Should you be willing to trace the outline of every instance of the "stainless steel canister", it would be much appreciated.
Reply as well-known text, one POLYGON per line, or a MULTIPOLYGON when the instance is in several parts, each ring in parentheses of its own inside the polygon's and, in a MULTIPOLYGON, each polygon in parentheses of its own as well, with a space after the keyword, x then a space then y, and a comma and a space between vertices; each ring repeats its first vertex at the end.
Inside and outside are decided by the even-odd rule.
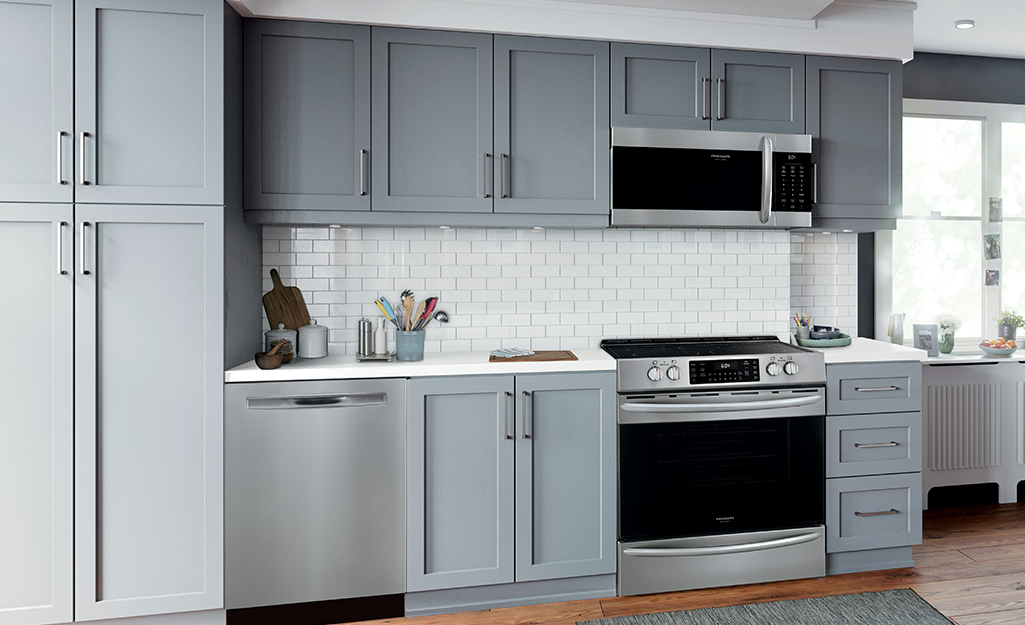
POLYGON ((369 319, 363 318, 359 320, 358 333, 358 354, 365 356, 372 355, 374 351, 373 336, 373 325, 369 319))

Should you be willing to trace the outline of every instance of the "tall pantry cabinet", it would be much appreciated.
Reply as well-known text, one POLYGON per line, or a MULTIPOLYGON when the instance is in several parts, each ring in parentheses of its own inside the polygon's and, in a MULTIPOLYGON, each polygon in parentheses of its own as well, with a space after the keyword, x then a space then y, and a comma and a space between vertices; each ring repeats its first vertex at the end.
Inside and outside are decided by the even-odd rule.
POLYGON ((260 343, 259 277, 239 268, 259 265, 259 231, 241 223, 241 18, 219 0, 0 0, 0 170, 0 288, 11 351, 0 363, 0 562, 0 625, 62 623, 223 608, 222 450, 223 370, 249 357, 260 343))

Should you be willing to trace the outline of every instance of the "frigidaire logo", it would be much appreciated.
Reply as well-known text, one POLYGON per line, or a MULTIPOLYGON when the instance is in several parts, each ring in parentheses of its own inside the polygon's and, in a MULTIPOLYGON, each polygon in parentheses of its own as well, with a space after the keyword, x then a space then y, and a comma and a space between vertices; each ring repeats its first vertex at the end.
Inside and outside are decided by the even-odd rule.
POLYGON ((710 157, 714 159, 722 160, 729 159, 731 155, 727 154, 716 154, 712 153, 714 154, 710 154, 710 157))
POLYGON ((731 522, 735 520, 735 516, 730 516, 726 517, 716 517, 716 520, 720 522, 721 523, 731 522))

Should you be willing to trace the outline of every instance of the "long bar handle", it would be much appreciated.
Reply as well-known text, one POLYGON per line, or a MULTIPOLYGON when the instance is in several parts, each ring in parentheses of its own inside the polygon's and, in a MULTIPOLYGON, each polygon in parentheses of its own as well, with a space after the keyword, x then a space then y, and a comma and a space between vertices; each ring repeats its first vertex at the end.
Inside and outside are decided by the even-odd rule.
POLYGON ((85 143, 86 138, 91 136, 90 133, 84 131, 80 133, 80 142, 79 146, 80 150, 79 156, 80 176, 80 185, 88 185, 92 184, 86 179, 85 154, 86 156, 85 143))
POLYGON ((67 181, 63 178, 63 151, 64 137, 68 136, 68 133, 64 131, 59 131, 57 139, 57 163, 56 167, 58 183, 61 185, 68 185, 67 181))
POLYGON ((500 154, 500 175, 501 181, 500 186, 501 192, 500 197, 504 199, 510 196, 506 194, 505 183, 506 174, 505 171, 505 166, 506 160, 509 155, 502 153, 504 154, 500 154))
POLYGON ((892 441, 891 442, 885 443, 867 444, 855 443, 854 447, 861 449, 867 448, 871 448, 892 447, 898 446, 898 442, 892 441))
POLYGON ((773 143, 771 138, 767 135, 762 137, 761 141, 762 157, 762 189, 761 206, 759 218, 762 224, 767 224, 771 217, 773 193, 773 169, 772 165, 773 157, 773 143))
POLYGON ((708 78, 702 76, 701 80, 702 84, 702 92, 701 96, 702 100, 702 107, 701 120, 707 120, 710 118, 707 114, 708 85, 708 78))
POLYGON ((778 539, 746 544, 741 544, 706 547, 680 548, 628 548, 623 550, 623 555, 654 557, 698 556, 749 552, 782 547, 810 542, 819 539, 823 535, 821 531, 778 539))
POLYGON ((726 79, 718 78, 716 79, 717 87, 717 120, 721 120, 725 119, 723 112, 723 85, 726 79))
POLYGON ((898 386, 891 386, 893 385, 886 387, 855 387, 855 392, 887 392, 900 390, 898 386))
POLYGON ((855 511, 854 515, 860 517, 865 517, 887 515, 898 514, 899 511, 891 508, 891 509, 886 511, 868 512, 864 513, 855 511))
POLYGON ((817 195, 818 185, 817 166, 817 162, 812 164, 813 170, 812 204, 818 204, 817 195))
POLYGON ((814 404, 822 401, 822 396, 818 395, 770 400, 712 403, 659 403, 627 402, 620 404, 620 410, 627 412, 676 413, 711 412, 726 412, 746 410, 756 410, 802 406, 814 404))
POLYGON ((367 153, 367 149, 360 149, 360 195, 363 196, 367 195, 365 180, 365 157, 367 153))
POLYGON ((490 155, 489 153, 483 153, 483 159, 484 191, 483 198, 491 198, 492 196, 488 192, 488 182, 489 178, 488 173, 488 159, 490 155))
MULTIPOLYGON (((66 221, 61 221, 58 223, 57 236, 57 252, 56 256, 58 273, 60 275, 67 275, 68 271, 63 268, 63 228, 68 225, 66 221)), ((62 184, 66 184, 63 181, 62 184)))
POLYGON ((80 245, 79 250, 80 254, 79 258, 80 264, 80 275, 90 275, 90 271, 86 268, 85 237, 85 230, 90 224, 90 222, 84 221, 80 223, 80 245))
POLYGON ((514 436, 509 434, 509 405, 510 399, 513 397, 513 393, 506 391, 504 394, 504 427, 503 431, 505 440, 510 440, 515 438, 514 436))
POLYGON ((532 437, 527 433, 527 398, 530 393, 526 391, 522 391, 521 405, 522 411, 522 439, 528 439, 532 437))

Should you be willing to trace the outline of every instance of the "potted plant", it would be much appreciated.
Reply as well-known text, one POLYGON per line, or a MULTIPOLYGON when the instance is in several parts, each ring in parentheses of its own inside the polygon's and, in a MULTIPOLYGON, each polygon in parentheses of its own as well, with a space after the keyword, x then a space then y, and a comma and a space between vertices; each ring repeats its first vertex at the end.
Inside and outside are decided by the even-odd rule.
POLYGON ((1003 311, 995 318, 998 328, 998 336, 1008 340, 1014 340, 1017 328, 1025 326, 1025 318, 1013 311, 1003 311))
POLYGON ((937 316, 935 320, 937 324, 939 336, 938 347, 940 353, 948 354, 953 351, 954 343, 954 334, 961 326, 961 321, 956 315, 945 313, 937 316))

